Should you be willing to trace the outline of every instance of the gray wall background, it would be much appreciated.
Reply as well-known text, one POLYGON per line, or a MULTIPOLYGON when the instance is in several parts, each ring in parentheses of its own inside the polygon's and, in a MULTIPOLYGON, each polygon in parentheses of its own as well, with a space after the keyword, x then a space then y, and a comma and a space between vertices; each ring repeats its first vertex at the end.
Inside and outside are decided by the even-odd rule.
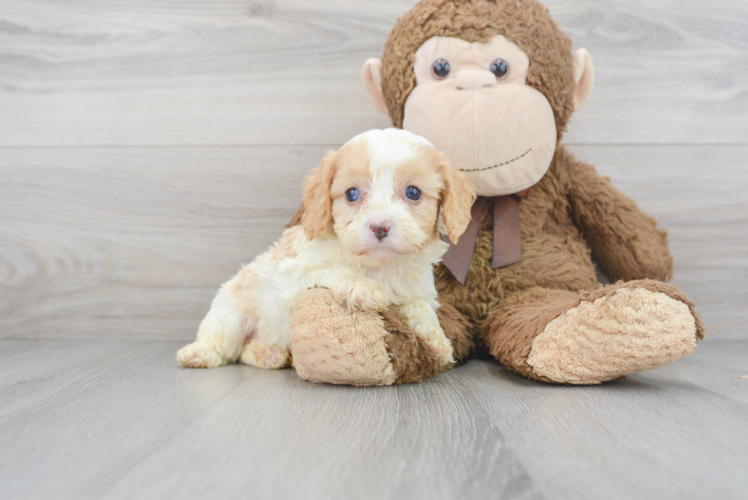
MULTIPOLYGON (((302 175, 317 164, 327 148, 336 147, 360 131, 390 124, 368 101, 359 79, 360 66, 367 57, 379 56, 391 25, 415 2, 394 0, 281 1, 166 0, 0 1, 0 338, 192 338, 217 286, 274 241, 299 204, 302 175)), ((628 2, 584 0, 547 0, 546 5, 577 47, 587 47, 596 63, 596 86, 589 101, 573 118, 564 142, 580 157, 591 162, 668 229, 675 262, 674 280, 696 302, 708 328, 708 340, 748 338, 748 121, 748 7, 740 0, 628 2)))

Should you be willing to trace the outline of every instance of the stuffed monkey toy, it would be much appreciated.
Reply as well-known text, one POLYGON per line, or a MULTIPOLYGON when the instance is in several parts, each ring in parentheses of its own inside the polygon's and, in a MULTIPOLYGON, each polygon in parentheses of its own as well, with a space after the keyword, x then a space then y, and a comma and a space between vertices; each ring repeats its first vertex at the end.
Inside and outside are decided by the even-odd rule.
MULTIPOLYGON (((676 287, 665 282, 673 272, 666 232, 590 165, 578 160, 559 143, 573 111, 585 102, 593 86, 593 64, 586 49, 572 51, 570 39, 559 30, 546 8, 535 0, 421 0, 399 20, 389 36, 381 60, 371 59, 363 65, 363 82, 376 107, 389 114, 393 124, 427 138, 464 172, 479 196, 472 210, 472 221, 457 245, 452 244, 435 274, 440 304, 440 322, 452 345, 458 364, 474 352, 487 352, 513 372, 547 383, 596 384, 672 362, 692 352, 705 331, 691 301, 676 287), (593 260, 613 284, 598 286, 593 260)), ((431 358, 394 307, 380 313, 348 313, 324 288, 305 291, 298 300, 293 321, 293 363, 301 377, 311 381, 360 385, 385 385, 420 381, 449 369, 431 358)), ((302 206, 291 224, 298 224, 304 212, 302 206)))

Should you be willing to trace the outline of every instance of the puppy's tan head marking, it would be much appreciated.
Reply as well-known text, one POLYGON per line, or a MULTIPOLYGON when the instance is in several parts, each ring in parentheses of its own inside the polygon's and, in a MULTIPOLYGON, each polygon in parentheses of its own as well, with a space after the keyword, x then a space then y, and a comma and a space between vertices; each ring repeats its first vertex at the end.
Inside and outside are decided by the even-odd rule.
POLYGON ((469 184, 466 175, 450 164, 443 153, 434 150, 440 159, 437 163, 437 170, 445 183, 441 198, 442 212, 448 236, 451 241, 456 244, 459 238, 465 231, 471 219, 471 208, 476 198, 476 194, 469 184))
MULTIPOLYGON (((460 236, 464 233, 471 218, 471 207, 475 200, 475 193, 468 183, 466 175, 460 172, 449 162, 444 154, 432 147, 421 147, 416 160, 405 167, 420 178, 418 184, 426 187, 423 198, 431 198, 437 201, 441 211, 447 234, 452 242, 457 243, 460 236)), ((411 178, 414 174, 406 175, 411 178)))
POLYGON ((302 217, 302 226, 307 238, 311 240, 320 236, 326 232, 332 220, 332 201, 330 192, 336 168, 336 151, 330 149, 318 167, 312 170, 306 179, 306 184, 303 191, 303 200, 305 211, 302 217))
POLYGON ((456 242, 468 224, 474 195, 463 174, 457 171, 444 156, 423 139, 402 129, 371 130, 353 139, 336 152, 329 152, 318 168, 309 175, 304 193, 304 200, 307 210, 302 220, 305 233, 310 240, 326 232, 331 223, 338 238, 351 253, 386 258, 394 254, 417 253, 439 236, 439 215, 441 210, 447 235, 456 242))

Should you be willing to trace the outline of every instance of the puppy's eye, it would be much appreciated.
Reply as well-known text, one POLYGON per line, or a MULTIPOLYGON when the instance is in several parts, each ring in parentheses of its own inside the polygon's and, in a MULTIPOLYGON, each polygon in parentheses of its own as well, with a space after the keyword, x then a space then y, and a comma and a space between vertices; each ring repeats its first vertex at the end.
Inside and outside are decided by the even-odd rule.
POLYGON ((490 67, 490 71, 495 75, 497 79, 502 79, 507 76, 508 70, 508 64, 505 60, 498 58, 491 63, 490 67))
POLYGON ((354 188, 350 188, 350 189, 346 191, 346 198, 348 202, 354 202, 358 200, 359 198, 359 193, 358 189, 354 188))
POLYGON ((439 80, 445 79, 450 73, 451 69, 450 63, 445 59, 437 59, 432 66, 432 73, 435 78, 439 80))
POLYGON ((405 193, 407 198, 413 201, 418 201, 421 197, 422 196, 421 192, 417 187, 413 186, 409 186, 408 188, 407 186, 405 193))

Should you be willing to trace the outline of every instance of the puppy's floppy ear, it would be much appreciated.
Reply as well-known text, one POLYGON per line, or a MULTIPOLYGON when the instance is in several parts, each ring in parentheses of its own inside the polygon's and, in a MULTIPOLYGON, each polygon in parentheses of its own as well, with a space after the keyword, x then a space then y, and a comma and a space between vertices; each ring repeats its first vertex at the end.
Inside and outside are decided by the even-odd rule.
POLYGON ((318 167, 312 170, 306 179, 306 183, 303 192, 303 203, 306 210, 302 216, 302 226, 307 238, 311 240, 324 234, 332 220, 332 201, 330 191, 336 168, 335 165, 336 151, 330 150, 318 167))
POLYGON ((459 238, 465 231, 471 219, 471 209, 476 197, 475 192, 467 181, 467 177, 449 162, 444 155, 440 153, 441 161, 438 170, 444 182, 444 189, 441 196, 442 212, 448 235, 450 241, 456 244, 459 238))

